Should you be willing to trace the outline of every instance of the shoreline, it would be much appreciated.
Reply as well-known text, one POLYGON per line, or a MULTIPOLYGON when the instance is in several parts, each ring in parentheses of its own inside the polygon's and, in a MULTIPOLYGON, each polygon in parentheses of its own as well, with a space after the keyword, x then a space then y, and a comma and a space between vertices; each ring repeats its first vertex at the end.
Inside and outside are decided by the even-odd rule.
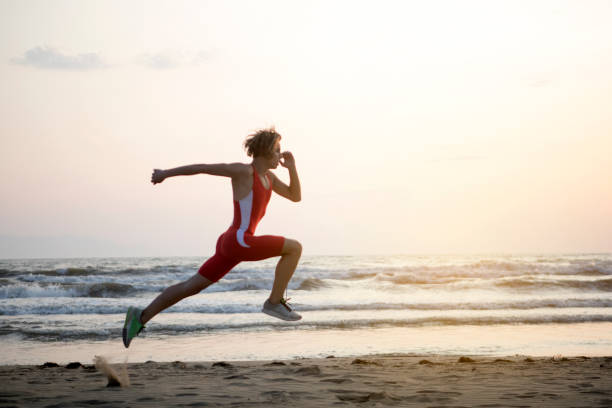
POLYGON ((119 334, 110 336, 105 340, 96 341, 82 340, 40 342, 7 337, 3 339, 3 351, 0 357, 0 365, 37 365, 49 360, 51 355, 54 362, 64 365, 75 360, 89 364, 94 355, 104 355, 112 362, 144 362, 150 360, 164 362, 179 361, 253 361, 278 359, 289 360, 296 358, 321 358, 331 355, 342 357, 365 355, 477 355, 495 357, 515 355, 544 356, 554 355, 595 357, 612 355, 612 322, 597 322, 593 323, 552 324, 540 325, 436 326, 354 329, 328 329, 324 330, 290 329, 274 331, 220 332, 207 332, 168 336, 155 333, 154 329, 137 338, 129 349, 124 348, 119 334))
POLYGON ((29 365, 0 366, 0 380, 3 384, 0 399, 2 406, 16 406, 25 405, 35 407, 96 405, 110 407, 137 406, 287 406, 321 407, 359 403, 363 406, 419 406, 427 405, 496 406, 612 406, 612 389, 607 385, 612 372, 612 356, 596 357, 532 357, 521 355, 498 357, 475 355, 438 355, 363 355, 359 356, 253 361, 148 362, 109 365, 119 377, 124 369, 130 385, 107 387, 109 380, 102 367, 95 368, 91 362, 82 361, 85 365, 70 369, 64 366, 45 368, 29 365))

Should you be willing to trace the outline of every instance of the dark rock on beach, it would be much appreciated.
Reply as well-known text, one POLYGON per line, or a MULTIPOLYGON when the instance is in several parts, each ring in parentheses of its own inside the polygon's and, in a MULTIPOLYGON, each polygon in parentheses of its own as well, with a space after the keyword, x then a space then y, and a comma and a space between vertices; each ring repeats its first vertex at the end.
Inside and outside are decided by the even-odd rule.
POLYGON ((43 364, 38 366, 38 368, 51 368, 58 367, 60 366, 56 363, 52 362, 46 362, 43 364))
POLYGON ((458 360, 459 363, 472 363, 476 362, 476 361, 468 357, 460 357, 458 360))
POLYGON ((172 367, 177 368, 184 369, 188 366, 183 362, 179 361, 175 361, 171 363, 172 367))
POLYGON ((274 361, 265 365, 268 366, 284 366, 287 365, 283 362, 279 361, 274 361))
POLYGON ((373 361, 366 360, 357 358, 350 363, 353 365, 380 365, 380 363, 373 361))
POLYGON ((228 368, 233 367, 233 365, 229 363, 221 361, 222 362, 216 362, 212 364, 212 367, 221 367, 228 368))

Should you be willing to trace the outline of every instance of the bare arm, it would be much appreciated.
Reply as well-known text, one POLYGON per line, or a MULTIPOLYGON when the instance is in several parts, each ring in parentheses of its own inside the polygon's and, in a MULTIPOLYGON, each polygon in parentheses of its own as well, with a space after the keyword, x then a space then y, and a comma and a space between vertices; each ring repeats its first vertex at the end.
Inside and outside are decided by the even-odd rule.
POLYGON ((155 169, 152 175, 151 182, 155 184, 163 182, 166 178, 178 176, 182 176, 200 174, 206 174, 229 177, 233 178, 239 176, 248 171, 249 166, 242 163, 223 163, 219 164, 195 164, 183 166, 165 170, 155 169))
POLYGON ((289 170, 290 182, 288 186, 272 173, 272 186, 274 191, 278 194, 292 201, 297 202, 301 201, 301 187, 293 155, 289 152, 282 152, 282 158, 281 165, 289 170))

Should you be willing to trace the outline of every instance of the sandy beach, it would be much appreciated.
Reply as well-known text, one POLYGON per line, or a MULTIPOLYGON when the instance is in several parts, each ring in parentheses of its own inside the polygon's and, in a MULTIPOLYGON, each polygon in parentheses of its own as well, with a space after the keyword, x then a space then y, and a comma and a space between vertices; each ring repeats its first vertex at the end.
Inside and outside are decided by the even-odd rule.
POLYGON ((124 385, 109 386, 109 379, 100 363, 97 368, 90 362, 69 366, 0 366, 0 407, 76 407, 91 406, 114 407, 157 406, 285 406, 324 407, 340 405, 376 406, 465 407, 612 407, 612 389, 609 385, 612 377, 612 357, 531 357, 525 356, 497 357, 435 355, 375 355, 371 356, 273 361, 193 362, 152 362, 110 365, 124 385))
POLYGON ((453 407, 612 407, 612 334, 610 287, 612 255, 588 255, 415 257, 401 256, 307 257, 289 289, 296 309, 304 316, 300 322, 284 322, 261 313, 261 301, 268 296, 274 273, 274 262, 252 263, 234 271, 210 290, 183 300, 151 321, 129 349, 123 348, 121 333, 127 306, 145 307, 165 286, 187 279, 202 261, 198 258, 120 258, 0 261, 0 270, 4 270, 0 290, 0 407, 72 407, 279 406, 312 407, 346 406, 453 407), (110 387, 103 365, 94 366, 94 356, 103 356, 124 384, 110 387))

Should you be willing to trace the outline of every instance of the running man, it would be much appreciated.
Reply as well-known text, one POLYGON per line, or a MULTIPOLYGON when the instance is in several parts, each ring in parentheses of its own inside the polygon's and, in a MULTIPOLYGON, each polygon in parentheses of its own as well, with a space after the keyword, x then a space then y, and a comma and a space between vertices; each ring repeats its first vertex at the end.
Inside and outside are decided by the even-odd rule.
POLYGON ((168 287, 143 310, 133 307, 128 308, 123 331, 123 341, 126 348, 130 345, 132 339, 140 333, 146 323, 159 313, 186 297, 194 295, 216 282, 242 261, 254 261, 281 256, 275 271, 275 277, 270 295, 263 305, 262 312, 280 319, 291 321, 300 320, 301 316, 291 309, 282 295, 297 266, 303 248, 298 241, 278 236, 254 236, 256 227, 263 216, 273 191, 295 203, 301 200, 301 189, 294 158, 290 152, 281 152, 280 145, 281 135, 273 128, 258 131, 245 139, 244 146, 248 155, 254 158, 250 164, 239 163, 223 164, 194 164, 166 170, 154 169, 151 182, 157 184, 170 177, 185 175, 203 174, 230 177, 233 191, 234 219, 229 229, 220 236, 216 245, 216 253, 204 263, 196 274, 186 281, 168 287), (279 163, 289 171, 290 183, 286 184, 269 170, 277 168, 279 163))

